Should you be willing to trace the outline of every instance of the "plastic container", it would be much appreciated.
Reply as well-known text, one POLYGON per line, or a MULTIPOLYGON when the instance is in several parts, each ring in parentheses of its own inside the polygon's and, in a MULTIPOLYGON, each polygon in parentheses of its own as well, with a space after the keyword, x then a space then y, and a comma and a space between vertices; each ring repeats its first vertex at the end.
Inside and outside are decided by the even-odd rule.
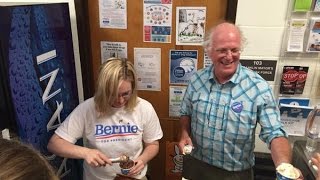
POLYGON ((307 120, 305 130, 305 135, 307 136, 306 151, 312 153, 310 152, 314 152, 317 148, 317 146, 320 130, 320 109, 317 108, 317 105, 309 114, 307 118, 307 120))

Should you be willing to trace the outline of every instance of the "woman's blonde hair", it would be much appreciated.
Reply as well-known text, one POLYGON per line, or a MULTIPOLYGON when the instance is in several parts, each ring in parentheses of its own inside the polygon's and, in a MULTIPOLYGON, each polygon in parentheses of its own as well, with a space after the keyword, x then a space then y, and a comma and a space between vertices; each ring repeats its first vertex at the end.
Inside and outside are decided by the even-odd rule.
POLYGON ((96 86, 96 90, 94 98, 96 109, 99 113, 105 114, 109 113, 113 103, 118 97, 118 91, 121 81, 125 80, 126 81, 130 81, 132 88, 132 92, 130 97, 126 106, 126 110, 132 111, 137 103, 136 77, 136 75, 133 64, 125 59, 111 58, 105 62, 101 65, 96 86))
POLYGON ((0 137, 0 179, 7 180, 59 180, 58 176, 55 175, 53 168, 43 156, 36 150, 32 146, 22 143, 18 141, 2 139, 0 137))

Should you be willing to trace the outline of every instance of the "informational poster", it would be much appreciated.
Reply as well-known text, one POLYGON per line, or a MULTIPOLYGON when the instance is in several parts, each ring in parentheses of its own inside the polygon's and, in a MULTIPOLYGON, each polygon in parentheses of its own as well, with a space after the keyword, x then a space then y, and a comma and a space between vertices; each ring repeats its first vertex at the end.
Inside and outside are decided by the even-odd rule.
POLYGON ((304 136, 305 134, 305 128, 307 120, 307 118, 309 114, 313 109, 313 107, 307 106, 299 106, 288 104, 282 104, 281 102, 280 107, 281 122, 282 124, 284 129, 288 134, 289 135, 300 136, 304 136))
POLYGON ((275 60, 247 60, 241 59, 240 62, 242 65, 256 72, 267 81, 274 81, 275 73, 277 65, 277 61, 275 60))
POLYGON ((127 42, 114 42, 102 41, 100 42, 101 46, 101 61, 102 63, 106 61, 107 59, 112 57, 121 58, 127 58, 127 42))
POLYGON ((205 33, 206 15, 206 7, 177 7, 176 10, 176 44, 179 45, 202 45, 202 44, 204 40, 205 33))
POLYGON ((137 75, 137 89, 140 90, 160 91, 161 89, 161 48, 134 48, 134 64, 137 75))
POLYGON ((320 18, 311 18, 310 23, 310 30, 308 42, 307 47, 307 52, 320 52, 320 18))
POLYGON ((304 36, 307 24, 307 19, 292 19, 290 23, 289 34, 287 47, 287 51, 292 52, 302 52, 303 50, 304 36))
POLYGON ((106 28, 123 29, 127 29, 127 1, 125 0, 99 0, 99 16, 100 28, 106 28))
POLYGON ((143 8, 143 23, 144 21, 143 30, 143 41, 146 42, 169 43, 171 43, 172 23, 172 1, 170 0, 144 0, 143 8))
POLYGON ((169 116, 172 117, 178 117, 180 116, 179 112, 180 110, 180 106, 184 95, 186 90, 186 86, 170 86, 169 93, 169 116))
POLYGON ((182 84, 187 85, 190 81, 191 76, 197 71, 197 67, 198 51, 196 50, 170 50, 170 84, 182 84))

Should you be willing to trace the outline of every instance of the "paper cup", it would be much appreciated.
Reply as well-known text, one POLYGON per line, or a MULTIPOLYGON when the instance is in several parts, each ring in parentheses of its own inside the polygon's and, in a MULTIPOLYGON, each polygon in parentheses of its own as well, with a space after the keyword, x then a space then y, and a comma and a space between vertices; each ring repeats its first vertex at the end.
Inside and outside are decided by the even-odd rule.
POLYGON ((125 169, 121 168, 121 173, 124 175, 126 175, 130 172, 131 168, 129 169, 125 169))
POLYGON ((286 163, 284 163, 280 164, 276 169, 276 172, 277 180, 296 180, 300 175, 297 169, 295 168, 290 164, 286 163))
POLYGON ((192 150, 193 150, 193 146, 189 145, 185 145, 187 146, 184 146, 183 151, 183 155, 191 154, 192 150))
POLYGON ((134 165, 134 161, 132 160, 130 160, 126 162, 122 162, 119 164, 121 169, 121 173, 125 175, 127 175, 130 171, 134 165))
POLYGON ((277 180, 294 180, 298 178, 296 178, 294 179, 286 177, 281 174, 277 172, 276 173, 277 180))

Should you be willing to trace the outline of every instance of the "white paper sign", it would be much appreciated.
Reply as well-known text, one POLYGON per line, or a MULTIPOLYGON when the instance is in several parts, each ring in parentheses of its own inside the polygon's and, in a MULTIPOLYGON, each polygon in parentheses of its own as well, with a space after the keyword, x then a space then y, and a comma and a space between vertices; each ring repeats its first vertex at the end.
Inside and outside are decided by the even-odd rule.
POLYGON ((180 112, 180 106, 184 95, 186 90, 186 86, 170 86, 169 97, 169 116, 172 117, 179 117, 180 115, 179 110, 180 112))
POLYGON ((140 90, 161 91, 161 48, 134 48, 134 63, 135 69, 137 73, 137 89, 140 90))
POLYGON ((292 19, 290 23, 289 34, 288 44, 287 47, 287 51, 292 52, 302 52, 303 50, 303 46, 304 36, 306 28, 307 23, 307 19, 292 19))
POLYGON ((99 14, 100 28, 108 28, 123 29, 127 29, 127 1, 125 0, 99 0, 99 14))
POLYGON ((127 58, 127 42, 114 42, 102 41, 100 42, 101 48, 101 61, 102 63, 107 60, 107 59, 112 57, 123 58, 127 58))

